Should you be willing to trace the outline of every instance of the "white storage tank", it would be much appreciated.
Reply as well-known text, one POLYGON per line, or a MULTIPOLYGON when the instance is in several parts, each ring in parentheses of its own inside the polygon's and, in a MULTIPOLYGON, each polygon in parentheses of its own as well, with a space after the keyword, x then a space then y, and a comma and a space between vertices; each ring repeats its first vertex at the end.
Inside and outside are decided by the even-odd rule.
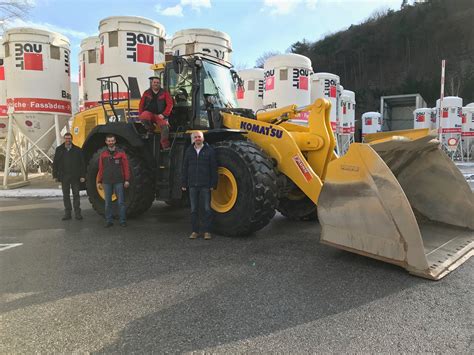
MULTIPOLYGON (((100 77, 118 75, 122 75, 127 82, 131 78, 136 78, 138 82, 141 95, 149 86, 149 79, 154 73, 150 66, 155 63, 159 63, 164 61, 165 30, 162 25, 152 20, 140 17, 123 16, 107 17, 99 22, 99 34, 100 46, 99 53, 100 77)), ((116 95, 116 98, 126 99, 128 95, 126 87, 121 80, 116 78, 114 80, 119 82, 119 91, 116 95)), ((108 94, 104 91, 105 95, 104 99, 107 99, 108 94)))
POLYGON ((468 105, 461 110, 463 110, 462 119, 462 138, 465 139, 474 140, 474 103, 468 105))
POLYGON ((5 60, 4 56, 5 52, 4 53, 3 39, 0 38, 0 139, 4 139, 7 135, 8 127, 8 121, 6 99, 6 90, 5 71, 4 60, 5 60))
POLYGON ((100 76, 99 55, 100 41, 98 36, 91 36, 93 37, 88 37, 81 41, 81 49, 79 55, 79 106, 80 110, 88 109, 98 105, 101 98, 100 82, 96 79, 100 76))
POLYGON ((437 127, 437 107, 433 107, 431 110, 431 127, 432 129, 436 129, 437 127))
POLYGON ((167 39, 166 41, 165 39, 165 43, 164 52, 165 56, 171 56, 173 55, 172 44, 172 39, 167 39))
MULTIPOLYGON (((54 125, 54 114, 58 115, 60 130, 64 127, 71 114, 70 73, 70 47, 69 40, 61 34, 33 28, 11 28, 4 33, 5 65, 5 75, 7 90, 7 104, 14 106, 14 116, 22 133, 34 141, 36 141, 54 125)), ((55 139, 55 130, 53 129, 36 145, 45 151, 50 148, 55 139)))
MULTIPOLYGON (((462 128, 462 98, 451 96, 447 96, 449 97, 445 97, 441 103, 440 112, 440 128, 442 134, 461 134, 462 128)), ((439 105, 439 99, 436 104, 439 105)))
POLYGON ((333 132, 337 132, 338 122, 338 107, 339 103, 338 96, 338 91, 342 92, 340 88, 340 80, 339 76, 331 73, 315 73, 312 75, 311 92, 311 102, 313 102, 319 98, 324 98, 330 101, 332 106, 331 107, 330 115, 331 127, 333 132))
POLYGON ((349 135, 354 134, 355 130, 355 92, 348 90, 343 90, 340 99, 341 104, 340 105, 340 115, 341 119, 339 123, 339 128, 338 133, 342 135, 349 135))
POLYGON ((178 31, 173 36, 171 42, 171 48, 174 55, 178 56, 183 56, 195 54, 203 54, 211 56, 229 63, 231 62, 232 45, 230 36, 223 32, 211 29, 199 28, 193 28, 178 31))
POLYGON ((304 56, 296 54, 284 54, 271 57, 266 60, 264 64, 265 89, 263 100, 264 107, 268 109, 279 108, 294 104, 300 107, 309 105, 311 102, 310 82, 311 68, 311 60, 304 56))
POLYGON ((343 85, 339 84, 337 90, 337 98, 336 103, 337 101, 336 118, 337 126, 339 126, 339 122, 342 120, 343 112, 343 108, 341 104, 341 99, 344 89, 343 85))
POLYGON ((414 129, 419 129, 426 128, 431 129, 432 127, 432 115, 433 111, 432 108, 418 108, 420 109, 416 109, 413 111, 414 121, 414 129))
POLYGON ((376 112, 367 112, 363 114, 362 115, 362 137, 363 137, 368 134, 373 133, 381 132, 382 126, 382 117, 380 113, 376 112))
POLYGON ((462 98, 451 96, 449 96, 444 98, 441 102, 437 102, 437 106, 440 106, 439 115, 439 132, 441 135, 443 146, 450 152, 454 152, 458 150, 461 141, 462 125, 462 110, 463 102, 462 98))
POLYGON ((255 68, 251 69, 247 69, 239 71, 238 74, 243 82, 243 87, 237 87, 237 99, 239 107, 252 109, 255 113, 258 109, 259 110, 263 109, 264 81, 264 70, 260 68, 255 68))

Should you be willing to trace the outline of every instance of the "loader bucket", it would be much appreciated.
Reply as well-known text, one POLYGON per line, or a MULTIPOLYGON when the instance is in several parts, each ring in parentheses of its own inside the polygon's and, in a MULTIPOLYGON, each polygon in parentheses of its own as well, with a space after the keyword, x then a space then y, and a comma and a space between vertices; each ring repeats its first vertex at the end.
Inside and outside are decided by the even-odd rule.
POLYGON ((330 163, 318 203, 318 215, 322 227, 321 242, 346 250, 402 266, 412 274, 431 279, 439 280, 471 257, 474 251, 474 196, 464 177, 453 163, 439 148, 439 142, 428 134, 420 138, 394 137, 369 144, 352 144, 346 155, 330 163))

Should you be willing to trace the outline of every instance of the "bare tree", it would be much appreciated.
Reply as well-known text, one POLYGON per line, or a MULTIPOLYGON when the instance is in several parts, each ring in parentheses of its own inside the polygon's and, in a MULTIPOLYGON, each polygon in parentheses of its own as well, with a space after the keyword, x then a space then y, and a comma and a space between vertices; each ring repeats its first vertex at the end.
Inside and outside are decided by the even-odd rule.
POLYGON ((266 51, 268 52, 264 52, 261 56, 256 59, 255 67, 258 68, 263 68, 264 66, 264 62, 270 57, 281 54, 281 52, 279 51, 266 51))
POLYGON ((363 24, 366 23, 376 22, 380 20, 388 15, 394 11, 387 6, 382 6, 372 12, 366 20, 362 22, 363 24))
POLYGON ((464 86, 464 78, 469 76, 467 71, 462 69, 459 65, 455 65, 457 66, 451 70, 447 75, 446 91, 446 95, 453 96, 459 96, 464 86))
POLYGON ((7 22, 18 18, 22 19, 26 16, 33 4, 30 0, 4 0, 0 2, 0 28, 4 29, 7 22))
POLYGON ((238 71, 239 71, 250 68, 251 66, 250 67, 247 63, 243 62, 236 62, 238 63, 234 63, 234 66, 233 64, 235 70, 238 71))

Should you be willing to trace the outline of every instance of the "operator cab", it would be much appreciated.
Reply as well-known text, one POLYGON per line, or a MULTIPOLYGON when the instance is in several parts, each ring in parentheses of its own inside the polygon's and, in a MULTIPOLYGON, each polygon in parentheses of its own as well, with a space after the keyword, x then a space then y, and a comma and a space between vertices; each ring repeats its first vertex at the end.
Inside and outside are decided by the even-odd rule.
POLYGON ((230 67, 206 58, 196 56, 192 58, 178 57, 174 57, 172 62, 168 62, 164 69, 162 82, 174 100, 174 107, 170 119, 170 124, 173 131, 192 129, 196 129, 207 130, 215 127, 212 122, 212 110, 225 108, 230 109, 237 107, 236 92, 236 85, 239 82, 236 73, 230 67))

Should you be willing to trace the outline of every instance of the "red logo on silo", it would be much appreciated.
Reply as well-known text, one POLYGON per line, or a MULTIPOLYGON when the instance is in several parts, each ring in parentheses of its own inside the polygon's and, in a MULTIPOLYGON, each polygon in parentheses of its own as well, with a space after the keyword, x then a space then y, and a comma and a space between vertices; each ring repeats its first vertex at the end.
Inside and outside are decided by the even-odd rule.
MULTIPOLYGON (((6 80, 5 79, 5 69, 3 65, 3 62, 2 64, 0 67, 0 81, 6 80)), ((2 63, 3 61, 3 59, 1 59, 2 63)))
POLYGON ((153 35, 146 35, 141 33, 127 32, 126 37, 127 54, 127 58, 132 59, 133 62, 146 63, 150 64, 154 64, 154 44, 155 40, 153 35))
POLYGON ((244 88, 242 86, 238 86, 237 91, 237 99, 244 99, 244 88))
POLYGON ((337 82, 333 79, 325 79, 324 84, 324 93, 326 97, 332 98, 336 98, 337 94, 337 82))
POLYGON ((416 122, 425 122, 425 115, 423 114, 417 113, 416 116, 416 122))
POLYGON ((42 48, 42 44, 32 43, 15 43, 15 55, 16 67, 22 70, 26 70, 43 71, 43 63, 42 48))
POLYGON ((104 36, 100 36, 100 45, 99 54, 100 64, 104 64, 104 36))
POLYGON ((309 70, 307 69, 303 69, 293 68, 293 82, 292 86, 300 90, 308 90, 308 82, 309 70))
POLYGON ((274 89, 274 76, 275 72, 272 68, 272 70, 268 70, 264 73, 265 81, 265 90, 268 91, 269 91, 274 89))
POLYGON ((299 88, 302 90, 308 90, 308 77, 303 77, 303 76, 299 78, 299 88))

